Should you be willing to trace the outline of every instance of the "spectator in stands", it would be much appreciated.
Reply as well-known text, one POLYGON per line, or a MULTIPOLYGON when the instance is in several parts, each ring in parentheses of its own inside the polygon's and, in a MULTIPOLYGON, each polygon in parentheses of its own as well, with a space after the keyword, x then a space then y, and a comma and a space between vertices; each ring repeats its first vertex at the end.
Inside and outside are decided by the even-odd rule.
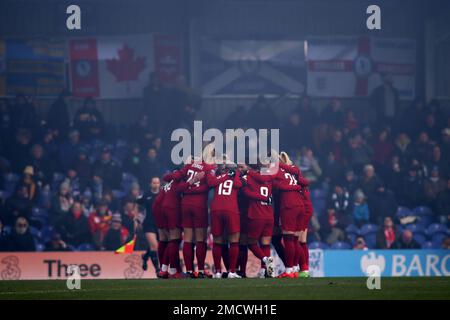
POLYGON ((370 96, 370 103, 376 115, 376 123, 379 124, 390 125, 394 122, 399 106, 399 98, 398 91, 393 85, 393 77, 389 74, 384 74, 382 77, 382 84, 373 90, 370 96))
POLYGON ((136 222, 135 224, 137 217, 138 219, 139 212, 138 207, 135 203, 135 199, 130 198, 126 198, 123 205, 122 216, 122 223, 125 228, 130 232, 128 233, 133 233, 135 232, 136 222))
POLYGON ((73 198, 72 198, 70 186, 67 182, 62 182, 59 188, 59 193, 55 194, 52 200, 52 204, 51 209, 49 213, 49 218, 51 223, 57 223, 59 220, 64 219, 71 209, 74 202, 73 198))
POLYGON ((89 225, 89 229, 96 247, 99 249, 102 248, 103 240, 110 226, 112 216, 112 212, 110 210, 106 201, 102 200, 98 204, 96 210, 89 215, 88 221, 89 225))
POLYGON ((448 180, 447 178, 446 188, 439 193, 437 197, 436 206, 436 211, 439 215, 443 216, 448 215, 449 217, 450 209, 450 177, 448 180))
POLYGON ((54 131, 59 141, 61 141, 66 138, 68 132, 70 127, 70 118, 69 114, 68 105, 70 97, 70 93, 66 90, 62 90, 57 99, 51 105, 47 114, 47 127, 54 131))
POLYGON ((83 213, 82 207, 80 201, 74 201, 70 210, 70 214, 67 214, 63 216, 58 225, 57 229, 65 243, 69 244, 73 246, 78 246, 84 243, 90 243, 92 239, 91 235, 89 231, 89 226, 88 221, 86 217, 83 213))
POLYGON ((150 127, 154 128, 155 132, 159 132, 166 119, 164 118, 166 105, 167 95, 166 90, 161 83, 159 78, 156 73, 153 72, 149 74, 149 80, 148 85, 144 88, 143 93, 143 107, 142 114, 147 116, 149 120, 150 127))
POLYGON ((0 218, 0 252, 7 251, 8 249, 8 237, 4 229, 3 221, 0 218))
POLYGON ((430 156, 432 153, 433 146, 431 141, 430 140, 428 135, 426 132, 422 131, 419 135, 419 137, 414 147, 415 152, 414 153, 415 156, 420 162, 425 163, 429 160, 430 156))
POLYGON ((14 226, 8 239, 8 250, 11 251, 25 252, 30 251, 36 251, 36 246, 32 235, 30 231, 29 226, 28 220, 24 217, 19 216, 15 221, 14 226))
POLYGON ((356 134, 348 140, 349 146, 348 153, 348 157, 350 165, 359 173, 365 165, 370 164, 371 159, 373 152, 371 148, 366 143, 360 133, 356 134))
POLYGON ((364 193, 367 197, 369 202, 369 208, 373 202, 377 200, 376 198, 376 194, 377 190, 383 186, 383 183, 380 178, 376 175, 375 170, 375 169, 372 164, 367 164, 369 165, 364 166, 364 173, 363 177, 361 181, 361 188, 364 193))
POLYGON ((116 250, 120 247, 124 245, 127 241, 130 235, 128 230, 122 224, 122 219, 120 214, 116 213, 112 215, 111 225, 109 229, 104 238, 102 247, 104 250, 111 251, 116 250))
POLYGON ((433 169, 433 168, 437 167, 439 171, 443 176, 448 177, 448 171, 449 173, 448 165, 442 157, 441 148, 437 145, 433 147, 431 158, 426 165, 427 169, 430 173, 433 169))
POLYGON ((401 166, 405 166, 409 165, 410 162, 413 155, 413 149, 412 151, 411 141, 409 137, 406 133, 399 133, 396 138, 395 140, 394 149, 394 154, 398 156, 401 162, 400 163, 401 166))
POLYGON ((287 124, 283 127, 282 132, 282 136, 281 141, 283 141, 284 147, 288 152, 293 153, 295 149, 297 149, 299 145, 306 146, 312 146, 312 138, 311 131, 306 131, 306 127, 304 125, 300 115, 298 112, 292 112, 289 117, 287 124))
POLYGON ((123 167, 124 171, 130 173, 136 177, 139 177, 141 172, 142 160, 143 162, 142 156, 141 149, 138 143, 133 143, 131 147, 131 152, 125 161, 123 167))
POLYGON ((385 166, 389 165, 389 160, 391 159, 394 149, 394 147, 389 138, 389 130, 385 128, 381 130, 376 141, 373 145, 373 153, 372 160, 375 166, 380 167, 384 170, 386 170, 385 166))
POLYGON ((364 237, 360 236, 358 236, 355 241, 355 243, 353 247, 354 250, 368 250, 368 248, 365 241, 364 237))
POLYGON ((70 247, 66 244, 66 242, 62 240, 61 234, 54 232, 50 241, 45 244, 45 251, 50 252, 60 252, 71 251, 70 247))
POLYGON ((393 221, 391 217, 385 217, 383 226, 379 229, 376 238, 376 247, 379 249, 390 249, 397 238, 398 232, 395 227, 393 221))
POLYGON ((333 184, 337 182, 342 182, 343 173, 344 171, 344 167, 341 163, 337 161, 333 152, 329 152, 325 163, 323 166, 324 179, 328 182, 330 182, 333 184))
POLYGON ((347 225, 352 223, 351 208, 351 200, 349 192, 342 187, 342 186, 338 184, 334 187, 334 191, 331 195, 329 200, 328 209, 333 209, 337 219, 342 225, 347 225))
POLYGON ((345 145, 344 143, 342 131, 339 129, 335 129, 332 134, 331 136, 331 140, 323 144, 323 148, 319 149, 322 150, 320 151, 326 153, 331 152, 334 154, 335 160, 339 163, 344 164, 345 160, 345 145))
POLYGON ((395 194, 400 195, 402 191, 402 186, 404 178, 404 173, 401 168, 400 166, 400 162, 398 157, 392 157, 391 161, 390 166, 386 171, 384 177, 386 183, 386 187, 394 192, 395 194))
POLYGON ((440 175, 438 167, 434 167, 431 171, 429 178, 425 180, 424 185, 425 200, 427 201, 429 207, 435 210, 437 209, 436 206, 437 197, 439 193, 445 190, 446 186, 446 182, 440 175))
POLYGON ((318 182, 319 179, 322 174, 322 170, 317 159, 315 157, 311 148, 305 147, 301 149, 300 157, 296 159, 297 164, 300 168, 304 177, 310 182, 310 185, 313 185, 318 182))
POLYGON ((423 126, 425 131, 432 141, 438 142, 440 139, 441 133, 439 128, 437 124, 437 121, 434 114, 430 113, 425 116, 424 126, 423 124, 422 128, 423 126))
POLYGON ((343 185, 346 190, 351 194, 352 194, 358 189, 359 183, 356 176, 355 175, 353 170, 350 169, 345 172, 345 179, 343 185))
POLYGON ((138 176, 140 179, 140 184, 143 185, 152 177, 161 175, 162 171, 162 166, 158 157, 157 150, 156 152, 155 148, 151 147, 147 151, 146 155, 141 164, 140 173, 138 176))
POLYGON ((37 198, 38 192, 38 185, 35 181, 35 171, 33 167, 31 166, 26 166, 23 172, 22 178, 23 179, 19 182, 28 189, 28 197, 33 203, 36 198, 37 198))
POLYGON ((99 139, 103 133, 104 127, 104 120, 102 115, 96 107, 95 102, 92 98, 86 98, 83 105, 76 113, 74 119, 74 127, 80 132, 82 141, 91 141, 94 139, 99 139))
POLYGON ((121 177, 122 175, 121 169, 119 165, 116 161, 112 159, 111 150, 109 146, 103 148, 100 159, 94 164, 93 172, 94 176, 100 177, 103 184, 103 187, 107 187, 112 189, 116 189, 120 188, 121 177))
POLYGON ((39 122, 35 107, 35 102, 31 97, 27 97, 23 94, 18 94, 14 105, 12 109, 11 108, 12 112, 14 127, 19 128, 24 128, 32 130, 36 128, 39 122))
POLYGON ((366 202, 364 193, 360 190, 357 190, 353 196, 354 200, 353 211, 353 220, 355 224, 359 226, 359 227, 368 222, 369 222, 370 213, 369 212, 369 208, 366 202))
POLYGON ((377 224, 381 224, 386 216, 392 216, 396 211, 398 207, 398 203, 394 193, 383 185, 375 191, 375 201, 371 203, 370 212, 370 222, 377 224))
MULTIPOLYGON (((1 136, 8 136, 11 134, 12 126, 11 108, 9 102, 9 100, 5 98, 0 98, 0 132, 1 136)), ((2 143, 3 142, 0 142, 0 147, 2 143)))
POLYGON ((409 208, 413 208, 417 206, 421 203, 423 203, 423 182, 421 178, 418 174, 418 171, 421 169, 416 165, 412 165, 408 170, 407 176, 405 178, 402 184, 402 187, 399 193, 400 195, 400 204, 405 206, 409 208))
POLYGON ((81 150, 80 134, 78 130, 72 129, 68 136, 68 140, 60 145, 59 160, 61 164, 63 169, 66 170, 72 166, 76 160, 79 154, 80 148, 81 150))
POLYGON ((30 130, 22 128, 18 128, 16 132, 14 141, 7 146, 6 154, 8 155, 11 165, 11 169, 15 172, 21 172, 27 164, 29 157, 30 147, 31 149, 32 134, 30 130))
POLYGON ((53 163, 53 159, 47 157, 44 153, 43 147, 39 144, 35 144, 31 149, 31 157, 27 165, 30 166, 34 169, 34 179, 42 186, 51 182, 52 173, 57 171, 56 167, 53 163))
POLYGON ((79 178, 80 190, 84 190, 87 188, 91 181, 92 175, 92 166, 88 158, 87 151, 85 148, 81 148, 77 151, 77 155, 75 160, 71 166, 69 166, 69 170, 74 170, 77 174, 78 180, 79 178))
POLYGON ((413 237, 413 233, 409 230, 404 230, 401 235, 401 237, 394 242, 390 248, 393 249, 421 249, 420 244, 415 241, 413 237))
POLYGON ((339 128, 343 128, 345 123, 345 118, 344 114, 342 110, 342 101, 337 98, 333 98, 328 106, 322 111, 321 116, 322 121, 326 124, 328 128, 328 132, 333 132, 333 130, 339 128))
POLYGON ((5 205, 5 219, 4 221, 6 225, 12 225, 16 219, 20 216, 24 217, 29 220, 31 214, 33 202, 29 199, 29 192, 27 187, 23 185, 19 185, 16 190, 13 196, 7 199, 5 205))
POLYGON ((346 237, 344 232, 342 228, 342 225, 339 220, 334 209, 327 209, 327 215, 324 215, 324 221, 321 223, 323 235, 322 237, 328 245, 332 245, 334 242, 341 241, 345 241, 346 237))

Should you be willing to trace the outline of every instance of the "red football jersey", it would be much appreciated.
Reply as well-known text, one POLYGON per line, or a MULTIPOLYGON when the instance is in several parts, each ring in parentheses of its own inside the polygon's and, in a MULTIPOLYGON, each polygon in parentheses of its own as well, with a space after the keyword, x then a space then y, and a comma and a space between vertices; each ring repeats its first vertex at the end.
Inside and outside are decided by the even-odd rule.
POLYGON ((177 190, 178 185, 180 182, 177 178, 179 174, 179 171, 175 171, 175 172, 164 175, 163 180, 167 182, 169 182, 163 187, 165 194, 165 195, 162 201, 162 207, 165 208, 172 208, 179 209, 180 207, 181 198, 180 194, 177 190))
POLYGON ((272 196, 272 184, 273 176, 263 176, 259 173, 251 170, 249 170, 247 176, 247 185, 243 189, 244 194, 249 198, 248 217, 252 219, 262 219, 273 218, 273 210, 272 205, 266 202, 268 198, 272 196))
POLYGON ((236 176, 233 178, 229 177, 227 173, 217 176, 213 173, 209 173, 207 176, 207 180, 208 186, 214 188, 214 194, 212 202, 210 207, 212 211, 220 211, 239 212, 238 201, 238 190, 242 187, 242 183, 239 176, 239 172, 236 172, 236 176))
POLYGON ((155 199, 152 204, 152 210, 153 216, 159 216, 161 213, 162 209, 162 205, 165 197, 165 193, 164 189, 161 189, 157 195, 155 199))
POLYGON ((206 173, 207 173, 214 169, 214 165, 210 165, 203 162, 201 163, 197 163, 193 162, 195 163, 188 164, 183 167, 177 177, 181 177, 182 181, 176 190, 183 193, 183 197, 180 205, 185 205, 199 207, 207 207, 209 186, 208 186, 206 178, 206 173), (189 181, 194 178, 195 175, 202 171, 205 172, 205 176, 199 181, 193 184, 189 184, 189 181))
MULTIPOLYGON (((297 178, 296 174, 286 171, 284 167, 280 166, 278 171, 274 178, 274 188, 279 191, 279 207, 281 209, 286 208, 290 208, 303 205, 302 198, 300 192, 302 188, 297 178)), ((292 170, 295 171, 295 169, 292 170)))

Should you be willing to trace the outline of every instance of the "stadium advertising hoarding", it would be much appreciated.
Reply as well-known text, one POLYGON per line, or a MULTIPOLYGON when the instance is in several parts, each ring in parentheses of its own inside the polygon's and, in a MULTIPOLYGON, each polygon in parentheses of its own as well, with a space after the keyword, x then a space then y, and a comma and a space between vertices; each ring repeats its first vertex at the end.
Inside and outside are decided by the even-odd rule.
MULTIPOLYGON (((145 272, 141 269, 140 251, 129 255, 115 255, 111 252, 52 252, 22 253, 5 252, 0 254, 0 280, 29 280, 33 279, 40 280, 52 279, 57 280, 66 278, 66 268, 70 265, 75 264, 79 266, 81 277, 85 279, 136 279, 155 278, 155 272, 149 264, 149 271, 145 272)), ((446 250, 395 250, 391 251, 385 250, 362 251, 350 250, 310 250, 310 264, 312 277, 365 277, 368 265, 379 265, 382 276, 450 276, 450 252, 446 250)), ((249 254, 248 277, 256 277, 260 264, 258 260, 249 254)), ((212 264, 211 252, 208 252, 206 263, 208 269, 212 264)), ((282 263, 277 263, 282 269, 282 263)))

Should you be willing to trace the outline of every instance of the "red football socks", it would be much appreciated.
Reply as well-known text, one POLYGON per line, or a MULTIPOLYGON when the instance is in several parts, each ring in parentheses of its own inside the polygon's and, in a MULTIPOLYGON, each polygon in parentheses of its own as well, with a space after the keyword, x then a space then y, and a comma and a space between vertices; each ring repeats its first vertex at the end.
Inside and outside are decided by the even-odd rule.
POLYGON ((213 256, 214 266, 215 273, 221 272, 221 265, 222 249, 222 245, 220 244, 214 243, 213 245, 212 252, 213 256))
POLYGON ((232 242, 234 243, 230 243, 229 252, 229 268, 228 270, 233 273, 236 271, 236 267, 239 253, 239 246, 237 242, 232 242))
POLYGON ((205 269, 205 263, 207 250, 207 246, 206 242, 202 241, 197 241, 196 244, 196 255, 198 267, 199 272, 200 271, 204 271, 205 269))

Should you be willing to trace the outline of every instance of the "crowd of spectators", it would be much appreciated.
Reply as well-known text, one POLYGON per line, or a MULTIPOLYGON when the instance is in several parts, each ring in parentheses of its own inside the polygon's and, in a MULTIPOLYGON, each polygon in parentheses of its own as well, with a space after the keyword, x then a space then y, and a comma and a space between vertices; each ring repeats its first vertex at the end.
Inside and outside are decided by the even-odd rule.
MULTIPOLYGON (((69 111, 70 93, 62 92, 52 105, 44 119, 37 116, 35 100, 23 95, 0 101, 0 251, 20 251, 113 250, 128 240, 134 232, 133 217, 146 214, 135 203, 135 199, 146 189, 151 178, 158 177, 171 168, 168 143, 173 128, 191 127, 200 103, 199 97, 181 79, 173 86, 167 89, 151 74, 149 85, 144 89, 143 108, 132 126, 118 128, 106 122, 94 99, 87 99, 71 118, 69 111)), ((222 122, 225 127, 280 128, 280 143, 309 180, 315 212, 310 227, 309 241, 319 247, 367 249, 372 248, 440 248, 449 246, 448 233, 450 210, 450 118, 435 100, 427 103, 418 98, 405 110, 400 109, 397 92, 386 78, 385 83, 374 91, 370 100, 374 116, 368 117, 344 106, 342 101, 334 97, 320 113, 312 106, 311 99, 304 95, 286 119, 279 119, 266 99, 259 97, 250 109, 239 108, 222 122)))

